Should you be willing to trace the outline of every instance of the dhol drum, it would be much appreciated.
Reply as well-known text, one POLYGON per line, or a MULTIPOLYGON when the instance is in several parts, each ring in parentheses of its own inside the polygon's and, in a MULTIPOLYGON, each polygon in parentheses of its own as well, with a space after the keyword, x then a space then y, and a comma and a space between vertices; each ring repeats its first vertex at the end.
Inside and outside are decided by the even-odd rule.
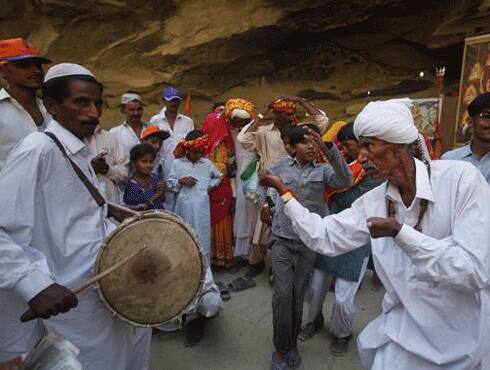
POLYGON ((206 271, 202 253, 193 230, 177 216, 169 212, 142 212, 126 220, 108 236, 99 253, 96 264, 96 274, 105 271, 138 250, 147 247, 140 254, 98 282, 98 290, 101 298, 111 312, 120 319, 134 326, 153 327, 161 325, 180 316, 186 309, 197 301, 202 290, 206 271))

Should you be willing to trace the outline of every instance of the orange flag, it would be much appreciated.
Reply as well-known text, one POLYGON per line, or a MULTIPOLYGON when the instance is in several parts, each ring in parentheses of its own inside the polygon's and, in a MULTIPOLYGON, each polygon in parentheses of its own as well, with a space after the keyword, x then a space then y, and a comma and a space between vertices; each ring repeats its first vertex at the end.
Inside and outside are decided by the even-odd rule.
POLYGON ((185 99, 184 106, 184 110, 187 115, 191 115, 192 113, 191 98, 191 94, 189 90, 185 99))

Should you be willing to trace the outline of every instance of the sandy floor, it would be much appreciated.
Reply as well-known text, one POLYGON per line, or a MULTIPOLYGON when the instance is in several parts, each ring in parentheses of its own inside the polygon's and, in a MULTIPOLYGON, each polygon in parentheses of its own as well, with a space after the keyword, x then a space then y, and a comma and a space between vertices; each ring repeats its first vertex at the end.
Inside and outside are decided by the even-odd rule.
MULTIPOLYGON (((151 358, 151 370, 268 370, 272 351, 271 296, 272 291, 264 275, 257 277, 257 287, 232 295, 232 299, 226 303, 223 314, 209 323, 203 341, 195 347, 186 349, 183 345, 182 336, 180 332, 158 334, 153 336, 151 358)), ((343 357, 332 357, 329 352, 329 334, 327 326, 312 339, 307 342, 300 342, 299 348, 303 359, 302 370, 362 370, 357 353, 355 341, 351 341, 348 354, 343 357)), ((379 312, 382 291, 373 291, 369 274, 365 279, 357 297, 358 315, 354 327, 355 336, 379 312)), ((214 276, 216 281, 228 282, 244 273, 244 269, 235 275, 221 273, 214 276)), ((332 293, 328 294, 323 313, 328 319, 332 300, 332 293)))

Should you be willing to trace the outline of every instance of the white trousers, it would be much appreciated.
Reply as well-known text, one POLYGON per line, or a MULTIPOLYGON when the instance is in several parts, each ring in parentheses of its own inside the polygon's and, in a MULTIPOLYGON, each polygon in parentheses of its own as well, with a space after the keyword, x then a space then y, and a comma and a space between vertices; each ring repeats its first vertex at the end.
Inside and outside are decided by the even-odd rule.
MULTIPOLYGON (((355 296, 364 276, 369 258, 365 257, 363 261, 358 281, 354 282, 339 278, 336 279, 335 288, 335 294, 329 328, 332 334, 339 338, 343 338, 352 334, 352 326, 356 315, 355 296)), ((330 283, 329 274, 321 270, 315 269, 311 285, 311 299, 309 307, 308 320, 309 323, 313 322, 320 312, 326 297, 330 283)))
POLYGON ((234 257, 247 257, 250 253, 251 240, 251 236, 249 237, 244 237, 240 238, 236 237, 235 239, 234 252, 234 257))
POLYGON ((470 369, 458 362, 453 364, 438 365, 428 361, 421 357, 407 351, 391 340, 387 337, 383 338, 377 330, 376 319, 368 325, 358 337, 358 346, 360 359, 365 369, 374 370, 386 370, 390 369, 403 370, 482 370, 486 370, 488 367, 483 367, 481 363, 475 367, 470 369), (381 342, 385 342, 383 345, 381 342))

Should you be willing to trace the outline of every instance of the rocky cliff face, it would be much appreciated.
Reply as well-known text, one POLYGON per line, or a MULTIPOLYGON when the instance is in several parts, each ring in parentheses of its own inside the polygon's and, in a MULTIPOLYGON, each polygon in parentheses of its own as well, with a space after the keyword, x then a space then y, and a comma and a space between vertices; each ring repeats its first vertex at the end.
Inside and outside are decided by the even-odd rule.
POLYGON ((456 88, 459 76, 464 38, 490 32, 490 0, 427 0, 423 2, 410 0, 317 0, 92 0, 0 0, 0 38, 23 36, 56 62, 69 61, 84 64, 93 70, 106 87, 106 107, 103 120, 106 125, 113 125, 121 119, 117 106, 120 94, 128 89, 140 91, 148 102, 147 116, 159 111, 161 89, 170 83, 192 93, 193 117, 199 121, 214 102, 237 96, 249 97, 260 106, 269 98, 281 94, 299 94, 315 100, 318 105, 335 117, 343 117, 356 111, 366 99, 404 95, 426 97, 434 95, 433 72, 435 66, 446 65, 448 88, 456 88), (425 77, 418 76, 423 70, 425 77))

